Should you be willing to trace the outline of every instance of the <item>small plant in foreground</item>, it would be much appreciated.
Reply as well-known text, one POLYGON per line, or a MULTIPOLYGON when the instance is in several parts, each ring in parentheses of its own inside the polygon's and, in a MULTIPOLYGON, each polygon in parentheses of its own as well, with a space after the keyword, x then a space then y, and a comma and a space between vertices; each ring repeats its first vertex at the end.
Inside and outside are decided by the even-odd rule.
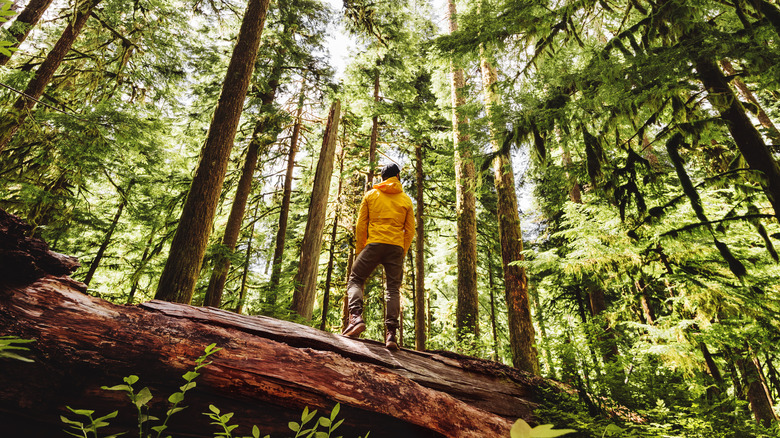
MULTIPOLYGON (((322 416, 310 427, 306 426, 315 418, 317 410, 310 411, 306 406, 301 416, 301 422, 289 422, 288 426, 295 434, 294 438, 330 438, 336 429, 342 424, 344 420, 335 420, 340 410, 340 404, 337 403, 328 417, 322 416), (327 429, 319 430, 320 426, 327 429)), ((229 438, 260 438, 260 433, 259 428, 255 425, 252 430, 252 436, 240 437, 233 437, 232 432, 239 425, 232 425, 228 424, 234 413, 221 414, 220 410, 213 405, 209 406, 210 412, 203 413, 214 421, 210 423, 221 427, 222 431, 214 434, 218 437, 229 438)), ((362 438, 369 438, 369 432, 362 438)), ((270 438, 269 434, 263 438, 270 438)), ((343 438, 340 436, 334 438, 343 438)))
POLYGON ((33 362, 33 360, 22 356, 9 350, 28 351, 30 350, 25 347, 19 346, 16 344, 23 344, 33 342, 35 340, 23 339, 13 336, 2 336, 0 339, 0 358, 5 358, 14 359, 26 362, 33 362))
MULTIPOLYGON (((214 343, 205 348, 205 353, 196 360, 196 365, 193 370, 186 373, 182 376, 186 383, 180 387, 180 391, 172 394, 167 398, 171 406, 167 411, 164 419, 161 424, 151 427, 152 421, 160 421, 158 417, 149 415, 149 404, 153 397, 151 392, 147 386, 136 392, 133 386, 139 380, 138 376, 133 375, 123 378, 125 384, 108 387, 104 386, 100 389, 115 391, 124 391, 128 396, 132 404, 136 407, 138 422, 138 438, 144 438, 152 436, 151 431, 156 432, 156 438, 160 437, 165 430, 172 415, 185 409, 185 407, 180 405, 184 399, 185 393, 196 386, 195 379, 200 375, 197 371, 210 364, 206 359, 220 350, 214 343)), ((87 417, 88 423, 70 419, 64 416, 60 417, 62 422, 68 425, 77 432, 65 431, 70 435, 85 438, 89 438, 89 432, 95 438, 99 437, 97 429, 108 425, 107 420, 117 416, 118 410, 97 419, 92 418, 93 410, 78 410, 67 407, 74 414, 87 417)), ((122 434, 117 434, 105 438, 112 438, 122 434)))

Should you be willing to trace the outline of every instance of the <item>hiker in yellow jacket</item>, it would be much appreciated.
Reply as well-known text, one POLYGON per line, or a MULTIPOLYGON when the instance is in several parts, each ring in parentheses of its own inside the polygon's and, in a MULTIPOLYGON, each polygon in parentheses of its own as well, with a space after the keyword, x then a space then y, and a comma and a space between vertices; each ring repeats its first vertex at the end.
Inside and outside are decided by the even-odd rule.
POLYGON ((349 322, 342 334, 351 337, 357 337, 367 328, 362 317, 363 305, 363 291, 366 280, 379 264, 384 266, 386 279, 385 292, 386 313, 385 317, 386 337, 386 348, 393 350, 397 349, 396 331, 399 323, 400 305, 400 290, 403 274, 403 261, 413 239, 415 226, 413 205, 411 199, 404 192, 399 179, 400 169, 395 163, 383 166, 381 174, 383 181, 375 185, 363 197, 356 226, 356 258, 354 262, 347 287, 349 303, 349 322))

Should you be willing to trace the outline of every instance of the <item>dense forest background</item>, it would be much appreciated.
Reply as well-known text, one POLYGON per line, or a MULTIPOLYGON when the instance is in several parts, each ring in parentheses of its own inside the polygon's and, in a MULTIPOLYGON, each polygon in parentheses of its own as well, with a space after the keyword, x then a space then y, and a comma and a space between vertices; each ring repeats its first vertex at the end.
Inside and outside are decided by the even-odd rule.
MULTIPOLYGON (((775 246, 780 239, 780 133, 773 122, 780 119, 780 8, 775 0, 494 0, 433 3, 423 0, 346 0, 336 8, 317 0, 82 0, 3 2, 0 64, 0 207, 25 219, 55 251, 79 257, 83 267, 74 276, 89 285, 88 293, 116 303, 134 304, 156 298, 299 321, 336 333, 342 326, 346 277, 354 255, 354 222, 361 197, 383 163, 396 162, 402 165, 401 179, 417 210, 417 238, 407 256, 400 344, 408 348, 457 351, 498 361, 575 386, 591 416, 561 408, 545 414, 558 426, 626 436, 777 436, 780 390, 780 257, 775 246), (338 77, 325 42, 341 26, 355 46, 338 77), (608 430, 596 424, 600 410, 636 420, 608 430)), ((367 284, 367 338, 382 339, 382 272, 378 271, 367 284)))

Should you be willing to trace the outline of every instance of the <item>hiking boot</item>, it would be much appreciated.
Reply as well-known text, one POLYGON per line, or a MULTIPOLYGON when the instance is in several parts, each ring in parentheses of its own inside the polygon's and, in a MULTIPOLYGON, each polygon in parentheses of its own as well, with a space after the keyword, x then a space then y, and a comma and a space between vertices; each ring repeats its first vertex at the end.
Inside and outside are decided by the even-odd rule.
POLYGON ((397 350, 398 348, 396 336, 396 327, 386 326, 386 340, 385 344, 387 349, 392 350, 397 350))
POLYGON ((342 335, 353 338, 358 338, 361 333, 366 330, 366 325, 360 313, 349 314, 349 323, 342 333, 342 335))

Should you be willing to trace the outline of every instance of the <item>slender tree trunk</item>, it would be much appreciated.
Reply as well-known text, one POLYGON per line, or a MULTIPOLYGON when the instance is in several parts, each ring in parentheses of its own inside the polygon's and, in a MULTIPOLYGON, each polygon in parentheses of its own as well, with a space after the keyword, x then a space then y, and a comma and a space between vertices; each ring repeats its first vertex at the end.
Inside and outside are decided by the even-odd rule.
POLYGON ((416 261, 415 268, 415 298, 414 307, 415 329, 415 349, 419 351, 426 351, 427 336, 426 313, 425 266, 424 245, 425 241, 424 214, 425 206, 424 202, 423 149, 422 145, 418 144, 415 148, 415 171, 416 187, 415 198, 416 202, 415 217, 416 222, 415 257, 416 261))
POLYGON ((125 193, 120 193, 122 199, 112 220, 112 222, 96 254, 91 263, 88 271, 83 282, 88 285, 89 285, 97 269, 108 246, 128 200, 128 194, 129 188, 125 193))
MULTIPOLYGON (((241 314, 243 311, 245 305, 246 297, 247 281, 249 269, 255 226, 255 221, 253 221, 250 227, 248 242, 244 261, 244 265, 239 292, 239 297, 235 312, 241 314)), ((255 208, 254 218, 256 218, 259 207, 259 202, 255 208)))
MULTIPOLYGON (((369 188, 373 186, 373 178, 375 169, 377 166, 376 159, 376 155, 378 135, 378 116, 376 113, 377 109, 375 107, 374 112, 375 113, 372 117, 372 127, 369 148, 369 168, 367 174, 367 182, 366 187, 369 188)), ((380 61, 377 59, 377 67, 375 73, 373 95, 375 106, 379 101, 380 82, 379 67, 380 61)))
MULTIPOLYGON (((26 6, 24 10, 20 13, 9 28, 9 32, 16 42, 11 48, 18 48, 21 43, 26 39, 30 32, 37 24, 40 19, 53 0, 31 0, 26 6)), ((12 56, 0 53, 0 66, 6 65, 12 56)))
POLYGON ((777 370, 774 365, 774 355, 770 356, 769 353, 765 353, 765 362, 767 369, 767 377, 770 383, 774 393, 776 397, 780 397, 780 376, 777 370))
MULTIPOLYGON (((479 335, 477 272, 476 217, 476 177, 471 146, 467 133, 468 121, 462 114, 462 108, 465 104, 465 99, 462 94, 464 83, 464 73, 451 62, 452 74, 451 86, 453 118, 453 141, 455 154, 456 186, 457 243, 458 287, 456 311, 456 326, 458 340, 473 342, 479 335)), ((448 0, 448 11, 449 29, 451 33, 458 30, 455 0, 448 0)))
POLYGON ((710 386, 707 390, 707 395, 709 399, 713 399, 722 393, 725 389, 725 382, 719 369, 707 346, 702 341, 699 345, 704 358, 707 369, 707 373, 711 376, 715 384, 715 387, 710 386))
POLYGON ((764 110, 760 103, 753 93, 741 78, 740 78, 730 62, 724 59, 719 62, 725 72, 729 75, 733 77, 732 81, 743 98, 752 103, 756 108, 755 114, 758 120, 767 131, 769 137, 776 143, 780 143, 780 133, 769 116, 764 110))
POLYGON ((332 105, 323 139, 323 143, 316 170, 308 213, 308 219, 301 248, 300 266, 294 282, 295 286, 291 309, 306 319, 311 319, 316 295, 317 277, 323 230, 333 167, 334 156, 340 115, 340 101, 336 100, 332 105))
MULTIPOLYGON (((279 78, 282 71, 282 60, 280 55, 275 61, 268 85, 270 89, 261 96, 261 106, 263 112, 255 126, 250 144, 247 149, 246 157, 222 240, 222 244, 226 252, 233 252, 238 241, 247 203, 252 189, 252 183, 257 166, 258 158, 267 154, 268 150, 275 140, 279 129, 278 118, 274 116, 274 110, 272 106, 279 83, 279 78)), ((216 257, 203 305, 220 308, 223 292, 231 264, 230 259, 226 253, 216 257)))
MULTIPOLYGON (((343 297, 342 304, 342 311, 341 315, 342 325, 341 327, 342 331, 349 325, 349 298, 347 293, 345 292, 343 297)), ((347 285, 352 268, 354 260, 354 248, 350 245, 346 272, 346 276, 344 280, 347 285)))
POLYGON ((501 245, 504 279, 504 285, 508 315, 510 346, 512 353, 513 365, 517 368, 536 375, 540 375, 538 355, 535 345, 535 335, 528 296, 528 282, 524 268, 511 263, 524 260, 523 245, 512 164, 509 156, 500 153, 501 145, 497 126, 501 126, 496 106, 500 100, 496 90, 497 73, 481 47, 481 69, 487 118, 488 116, 493 151, 499 153, 493 162, 497 197, 497 215, 501 245))
POLYGON ((330 239, 331 244, 326 277, 325 289, 323 297, 322 316, 320 329, 325 331, 327 326, 327 315, 329 310, 331 285, 335 260, 337 229, 341 214, 341 199, 343 183, 344 167, 344 158, 345 152, 343 148, 339 148, 342 150, 336 154, 339 156, 339 181, 337 193, 337 202, 330 239))
POLYGON ((498 341, 495 302, 495 283, 492 260, 493 258, 493 254, 489 247, 487 251, 488 275, 488 281, 490 304, 492 337, 493 345, 493 361, 499 361, 498 355, 499 345, 498 341))
POLYGON ((32 78, 24 91, 25 95, 18 98, 11 109, 3 115, 3 120, 0 124, 0 154, 12 139, 40 98, 78 36, 87 22, 93 8, 98 4, 101 0, 89 0, 78 8, 75 14, 69 21, 68 25, 32 78))
POLYGON ((761 172, 764 176, 760 180, 761 185, 775 212, 776 217, 780 218, 780 167, 759 133, 748 117, 743 107, 730 87, 723 74, 713 60, 701 57, 696 60, 696 68, 698 75, 708 92, 708 100, 720 113, 722 119, 726 121, 730 132, 739 150, 751 169, 761 172))
POLYGON ((287 163, 280 214, 278 224, 274 252, 272 260, 272 272, 269 284, 269 295, 268 300, 270 305, 275 306, 281 274, 288 222, 292 191, 292 186, 295 163, 295 159, 298 149, 298 144, 302 122, 303 105, 305 97, 305 76, 301 81, 301 88, 296 117, 296 121, 293 129, 288 156, 287 163))
POLYGON ((249 0, 223 85, 222 90, 200 158, 171 247, 169 255, 158 285, 156 299, 189 304, 198 278, 226 172, 230 154, 256 58, 270 0, 249 0))

